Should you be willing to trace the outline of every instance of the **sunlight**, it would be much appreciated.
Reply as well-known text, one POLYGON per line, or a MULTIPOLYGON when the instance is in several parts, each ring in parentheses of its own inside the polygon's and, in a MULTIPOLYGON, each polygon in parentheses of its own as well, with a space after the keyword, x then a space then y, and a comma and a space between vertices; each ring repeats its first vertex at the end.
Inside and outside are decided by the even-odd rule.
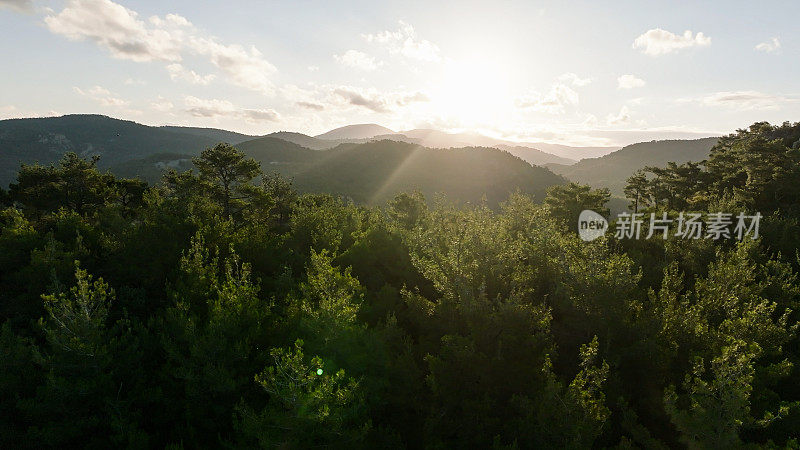
POLYGON ((486 126, 496 122, 499 116, 507 111, 512 102, 509 87, 509 68, 493 59, 484 57, 473 57, 469 59, 450 61, 446 64, 443 72, 443 76, 432 94, 432 107, 438 113, 452 121, 458 122, 459 126, 464 127, 486 126))

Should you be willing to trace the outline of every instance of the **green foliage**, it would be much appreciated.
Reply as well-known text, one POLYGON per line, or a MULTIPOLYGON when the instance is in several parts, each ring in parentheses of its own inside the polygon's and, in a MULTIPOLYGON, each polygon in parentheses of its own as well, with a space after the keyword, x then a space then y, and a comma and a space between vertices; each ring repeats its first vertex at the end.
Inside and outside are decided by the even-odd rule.
POLYGON ((229 217, 235 211, 239 211, 246 200, 251 197, 249 182, 261 173, 260 164, 253 159, 244 157, 245 155, 229 144, 220 143, 203 151, 199 156, 193 159, 193 163, 198 169, 201 181, 209 184, 211 194, 221 202, 224 217, 229 217))
MULTIPOLYGON (((408 144, 343 145, 329 154, 352 185, 339 191, 353 198, 297 193, 295 183, 275 174, 260 177, 258 163, 227 144, 209 148, 196 159, 196 171, 169 171, 156 187, 99 172, 95 161, 69 156, 58 166, 23 166, 9 206, 0 212, 0 448, 230 447, 479 448, 644 448, 793 447, 800 436, 800 341, 796 185, 798 126, 757 124, 722 139, 705 164, 669 164, 634 173, 628 190, 634 210, 660 212, 683 208, 705 212, 764 208, 760 239, 742 242, 678 239, 635 241, 604 238, 585 243, 572 231, 583 208, 607 214, 608 192, 576 184, 553 187, 543 205, 530 195, 538 186, 512 193, 510 186, 534 173, 525 168, 492 181, 489 173, 516 168, 516 160, 488 149, 430 151, 408 144), (411 193, 404 170, 391 175, 400 162, 414 174, 421 164, 440 178, 411 193), (487 177, 453 186, 447 184, 452 171, 487 177), (458 203, 441 196, 428 203, 433 185, 473 203, 458 203), (499 185, 481 202, 478 188, 496 180, 499 185), (461 162, 438 174, 452 158, 461 162), (364 206, 355 202, 385 203, 385 207, 364 206), (356 156, 366 162, 343 167, 356 156)), ((321 177, 312 163, 323 153, 283 146, 280 154, 321 177)), ((257 160, 271 161, 279 144, 266 139, 242 146, 257 160)))
POLYGON ((315 356, 307 362, 303 352, 303 340, 296 340, 293 352, 283 348, 274 348, 269 351, 274 363, 255 376, 255 380, 271 397, 266 408, 258 413, 242 409, 240 427, 245 435, 256 440, 261 447, 281 447, 302 448, 333 445, 340 446, 353 445, 362 442, 370 426, 363 416, 363 399, 359 398, 357 381, 345 376, 344 369, 332 374, 325 373, 322 359, 315 356))
POLYGON ((711 365, 711 380, 704 379, 705 366, 701 357, 696 360, 691 374, 687 374, 684 383, 684 389, 688 392, 686 400, 689 408, 683 409, 679 407, 679 397, 674 387, 668 387, 665 392, 665 406, 681 436, 681 440, 690 447, 703 448, 741 447, 742 443, 737 432, 743 425, 752 420, 750 416, 750 399, 754 374, 752 362, 759 352, 758 347, 750 348, 742 341, 734 341, 722 348, 722 354, 714 358, 711 365))
POLYGON ((100 173, 96 167, 98 156, 89 161, 82 159, 75 153, 67 153, 58 166, 22 165, 17 178, 17 182, 11 185, 10 194, 12 199, 28 207, 34 208, 40 211, 49 212, 54 211, 61 207, 68 208, 75 211, 79 214, 87 214, 95 211, 114 197, 114 179, 113 175, 100 173))
POLYGON ((565 186, 553 186, 548 189, 544 202, 548 210, 553 217, 571 230, 577 232, 578 220, 581 211, 588 209, 607 217, 610 211, 605 206, 610 198, 610 192, 606 189, 593 190, 589 185, 580 185, 575 183, 571 183, 565 186))

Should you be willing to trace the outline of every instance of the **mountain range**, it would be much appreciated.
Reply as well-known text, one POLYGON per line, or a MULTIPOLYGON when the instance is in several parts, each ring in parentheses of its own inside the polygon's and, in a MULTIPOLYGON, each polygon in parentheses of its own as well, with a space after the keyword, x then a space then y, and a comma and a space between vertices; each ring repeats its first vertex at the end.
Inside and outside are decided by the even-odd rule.
POLYGON ((433 148, 459 148, 471 146, 494 147, 506 150, 533 164, 541 165, 550 163, 571 164, 581 159, 601 156, 619 149, 619 147, 579 147, 539 142, 522 143, 489 137, 476 133, 450 133, 433 129, 415 129, 397 132, 376 124, 357 124, 337 128, 322 134, 312 137, 300 133, 288 132, 279 132, 268 135, 293 142, 314 149, 328 149, 342 143, 354 143, 385 139, 413 143, 433 148))
POLYGON ((219 129, 170 126, 154 127, 98 115, 68 115, 60 117, 0 120, 0 187, 13 182, 20 163, 54 163, 71 150, 85 157, 100 155, 100 168, 107 168, 122 176, 137 176, 154 183, 166 169, 185 170, 191 168, 191 159, 207 147, 220 142, 230 142, 262 163, 265 172, 276 171, 293 178, 297 189, 307 192, 330 192, 348 196, 359 202, 380 202, 399 190, 419 189, 425 193, 445 192, 458 199, 478 201, 484 193, 490 202, 496 203, 511 191, 518 189, 541 197, 547 186, 571 180, 609 189, 620 196, 628 176, 638 169, 650 165, 662 166, 669 162, 703 161, 718 138, 642 142, 616 150, 611 147, 575 147, 543 143, 515 143, 471 133, 448 133, 437 130, 418 129, 399 132, 374 124, 349 125, 315 136, 295 132, 281 131, 262 136, 252 136, 219 129))

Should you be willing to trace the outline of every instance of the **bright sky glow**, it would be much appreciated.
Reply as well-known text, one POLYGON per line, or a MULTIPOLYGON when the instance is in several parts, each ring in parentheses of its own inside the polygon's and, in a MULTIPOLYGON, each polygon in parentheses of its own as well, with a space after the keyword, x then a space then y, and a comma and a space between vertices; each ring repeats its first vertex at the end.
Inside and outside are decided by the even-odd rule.
POLYGON ((422 127, 453 131, 475 131, 505 139, 587 145, 621 145, 649 139, 697 137, 729 132, 759 120, 775 122, 800 119, 800 37, 795 18, 800 16, 800 3, 781 2, 754 8, 751 2, 574 2, 373 2, 284 2, 234 1, 228 2, 100 0, 0 0, 0 27, 4 34, 0 48, 4 69, 0 73, 0 119, 73 113, 97 113, 153 125, 170 124, 215 127, 256 134, 285 130, 314 134, 351 123, 377 123, 399 131, 422 127))

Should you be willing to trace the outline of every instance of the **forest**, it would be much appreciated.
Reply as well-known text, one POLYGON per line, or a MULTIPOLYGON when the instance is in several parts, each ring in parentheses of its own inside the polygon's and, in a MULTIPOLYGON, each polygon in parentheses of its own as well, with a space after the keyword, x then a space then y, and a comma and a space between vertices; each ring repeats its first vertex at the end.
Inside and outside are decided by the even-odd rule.
POLYGON ((589 208, 608 217, 609 190, 578 184, 554 184, 545 195, 508 191, 503 202, 466 202, 410 190, 374 207, 332 194, 300 193, 291 182, 229 144, 212 145, 193 158, 191 171, 168 171, 157 184, 116 176, 99 168, 98 161, 69 153, 58 163, 22 165, 10 187, 0 197, 0 448, 655 448, 800 448, 800 282, 800 124, 756 123, 720 139, 703 161, 644 168, 629 177, 625 190, 632 212, 674 216, 681 212, 759 212, 762 217, 758 239, 616 239, 612 233, 588 243, 575 233, 579 211, 589 208))

